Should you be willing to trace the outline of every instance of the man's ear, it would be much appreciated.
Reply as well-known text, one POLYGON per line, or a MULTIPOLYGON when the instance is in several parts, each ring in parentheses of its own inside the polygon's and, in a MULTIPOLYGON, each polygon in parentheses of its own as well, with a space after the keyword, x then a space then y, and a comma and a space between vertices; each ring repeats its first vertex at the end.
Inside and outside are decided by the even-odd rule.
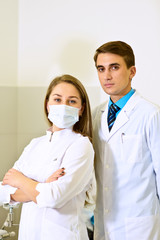
POLYGON ((131 81, 134 76, 135 76, 136 72, 136 67, 135 66, 131 66, 130 69, 130 79, 131 81))

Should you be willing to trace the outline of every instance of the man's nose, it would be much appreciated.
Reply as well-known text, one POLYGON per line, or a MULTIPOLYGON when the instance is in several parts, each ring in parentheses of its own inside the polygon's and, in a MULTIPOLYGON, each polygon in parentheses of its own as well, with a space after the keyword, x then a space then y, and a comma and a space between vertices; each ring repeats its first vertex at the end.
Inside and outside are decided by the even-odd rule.
POLYGON ((111 71, 110 70, 106 70, 104 74, 105 76, 105 80, 111 80, 112 76, 111 75, 111 71))

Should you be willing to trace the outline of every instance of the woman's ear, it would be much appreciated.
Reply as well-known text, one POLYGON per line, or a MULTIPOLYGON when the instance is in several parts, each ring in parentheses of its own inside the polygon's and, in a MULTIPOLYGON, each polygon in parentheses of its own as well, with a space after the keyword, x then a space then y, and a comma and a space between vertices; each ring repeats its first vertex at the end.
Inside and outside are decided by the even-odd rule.
POLYGON ((82 115, 85 108, 85 102, 81 107, 80 111, 79 112, 79 116, 83 116, 82 115))
POLYGON ((46 106, 47 111, 49 114, 49 109, 50 111, 49 106, 48 102, 47 101, 46 106))

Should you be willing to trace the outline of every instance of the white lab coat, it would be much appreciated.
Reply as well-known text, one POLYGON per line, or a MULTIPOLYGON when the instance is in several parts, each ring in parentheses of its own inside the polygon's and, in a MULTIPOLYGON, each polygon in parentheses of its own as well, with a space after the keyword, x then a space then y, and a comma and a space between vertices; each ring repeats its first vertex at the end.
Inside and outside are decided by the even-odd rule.
POLYGON ((160 240, 160 202, 159 198, 160 194, 160 108, 147 101, 135 92, 118 115, 110 133, 108 130, 107 119, 108 107, 108 103, 103 104, 95 109, 93 116, 95 149, 96 155, 96 165, 95 167, 97 183, 97 199, 95 213, 95 236, 94 240, 160 240))
MULTIPOLYGON (((37 205, 33 202, 24 203, 22 208, 19 232, 19 240, 88 240, 88 237, 85 224, 82 218, 82 213, 86 196, 86 191, 91 187, 93 175, 93 165, 94 153, 92 145, 87 137, 83 137, 82 135, 75 133, 70 129, 63 129, 65 130, 58 131, 54 133, 51 140, 51 132, 47 130, 47 135, 39 138, 33 139, 29 145, 25 149, 18 161, 15 163, 14 167, 30 178, 32 178, 40 182, 36 188, 40 193, 37 197, 37 205), (53 172, 62 167, 65 167, 65 175, 56 181, 49 183, 44 183, 45 181, 53 172)), ((5 199, 8 199, 7 194, 5 199)))

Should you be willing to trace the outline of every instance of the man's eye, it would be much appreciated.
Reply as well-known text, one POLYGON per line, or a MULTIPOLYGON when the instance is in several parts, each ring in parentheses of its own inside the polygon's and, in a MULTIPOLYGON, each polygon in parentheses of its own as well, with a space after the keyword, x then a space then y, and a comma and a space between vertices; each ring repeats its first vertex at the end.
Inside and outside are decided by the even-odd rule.
POLYGON ((103 72, 104 70, 104 68, 98 68, 99 73, 100 72, 103 72))
POLYGON ((114 64, 111 68, 111 70, 118 70, 119 68, 119 66, 115 65, 114 64))

